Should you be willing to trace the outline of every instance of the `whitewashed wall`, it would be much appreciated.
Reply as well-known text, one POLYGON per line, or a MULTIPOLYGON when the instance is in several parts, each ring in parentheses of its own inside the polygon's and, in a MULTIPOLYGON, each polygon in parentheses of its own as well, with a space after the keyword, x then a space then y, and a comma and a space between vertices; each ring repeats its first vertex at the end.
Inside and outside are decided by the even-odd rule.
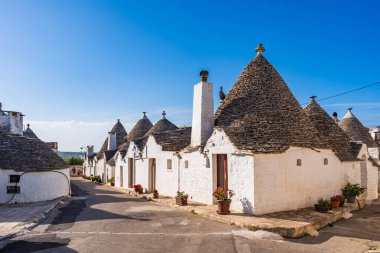
POLYGON ((377 166, 374 166, 371 161, 367 161, 368 174, 367 185, 367 200, 370 204, 370 202, 377 199, 378 198, 379 180, 378 182, 379 176, 379 172, 377 166))
POLYGON ((379 160, 379 148, 377 147, 373 148, 368 148, 368 150, 369 156, 378 162, 379 160))
POLYGON ((333 195, 340 194, 340 189, 342 185, 342 174, 341 163, 331 150, 320 150, 320 153, 310 149, 292 147, 284 153, 280 154, 255 154, 255 214, 262 214, 296 209, 313 206, 319 197, 329 198, 333 195), (297 167, 297 159, 302 159, 302 165, 297 167), (328 158, 328 165, 324 165, 324 158, 328 158))
MULTIPOLYGON (((57 171, 64 173, 67 177, 59 173, 53 172, 35 172, 27 173, 21 176, 19 185, 20 187, 20 194, 16 194, 12 201, 9 203, 26 203, 43 201, 50 200, 63 196, 69 195, 69 186, 70 182, 66 180, 68 178, 70 181, 69 169, 63 169, 57 171)), ((0 193, 0 203, 4 203, 10 199, 13 194, 7 194, 6 187, 8 185, 16 185, 13 183, 9 183, 9 175, 20 175, 24 172, 16 172, 12 170, 0 170, 0 185, 4 187, 2 187, 0 193)))
POLYGON ((178 189, 178 180, 179 182, 178 174, 179 168, 181 165, 181 159, 172 151, 162 151, 162 146, 158 145, 155 140, 153 136, 150 136, 147 142, 144 152, 147 158, 156 158, 156 188, 159 192, 162 195, 174 197, 178 189), (170 170, 167 169, 167 162, 168 158, 172 160, 172 169, 170 170))
POLYGON ((144 155, 143 159, 138 158, 136 159, 135 160, 135 184, 141 184, 144 189, 144 192, 147 191, 148 187, 148 174, 149 162, 144 155))
POLYGON ((104 182, 105 178, 105 171, 106 167, 105 160, 104 158, 99 160, 98 159, 95 170, 95 174, 96 176, 100 176, 103 182, 104 182))
POLYGON ((232 198, 231 209, 241 212, 249 213, 253 213, 254 209, 254 162, 252 154, 239 152, 230 141, 224 132, 216 129, 208 140, 204 150, 207 155, 202 154, 197 150, 187 153, 183 153, 182 164, 183 168, 180 173, 180 188, 190 195, 190 198, 195 201, 210 204, 216 203, 212 195, 216 187, 216 154, 227 154, 228 180, 228 187, 237 194, 232 198), (189 161, 189 168, 184 168, 185 159, 189 161))
POLYGON ((126 160, 122 158, 121 154, 118 151, 115 157, 115 186, 117 187, 128 188, 128 176, 127 174, 128 172, 126 160), (122 176, 120 172, 122 170, 120 168, 121 166, 123 171, 122 176), (121 183, 122 181, 123 185, 121 185, 121 183))

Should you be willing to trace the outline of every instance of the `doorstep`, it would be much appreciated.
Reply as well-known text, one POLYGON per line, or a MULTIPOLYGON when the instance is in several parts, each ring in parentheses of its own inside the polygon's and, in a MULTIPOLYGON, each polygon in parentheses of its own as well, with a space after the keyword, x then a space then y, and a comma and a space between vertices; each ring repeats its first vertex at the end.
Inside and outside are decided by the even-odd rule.
MULTIPOLYGON (((316 230, 318 230, 343 218, 351 212, 359 209, 359 205, 356 203, 352 204, 346 203, 344 207, 328 211, 327 213, 316 212, 313 208, 306 208, 297 210, 280 212, 258 216, 254 216, 233 211, 228 215, 220 215, 216 213, 217 207, 216 205, 208 205, 196 202, 188 201, 188 205, 184 206, 180 206, 175 203, 175 199, 171 197, 161 196, 157 199, 153 198, 153 194, 138 194, 132 189, 113 187, 113 188, 133 196, 143 198, 157 203, 161 205, 167 206, 202 216, 211 220, 227 224, 234 225, 252 230, 264 230, 276 233, 287 238, 298 238, 315 233, 316 230)), ((364 202, 360 199, 360 207, 364 207, 364 202)))

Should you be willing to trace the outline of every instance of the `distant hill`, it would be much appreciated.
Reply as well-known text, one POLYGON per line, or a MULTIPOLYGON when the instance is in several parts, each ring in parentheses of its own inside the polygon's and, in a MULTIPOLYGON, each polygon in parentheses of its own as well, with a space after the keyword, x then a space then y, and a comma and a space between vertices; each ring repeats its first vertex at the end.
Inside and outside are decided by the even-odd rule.
POLYGON ((82 158, 84 157, 84 153, 82 152, 70 152, 58 151, 58 155, 63 159, 66 159, 70 157, 82 157, 82 158))

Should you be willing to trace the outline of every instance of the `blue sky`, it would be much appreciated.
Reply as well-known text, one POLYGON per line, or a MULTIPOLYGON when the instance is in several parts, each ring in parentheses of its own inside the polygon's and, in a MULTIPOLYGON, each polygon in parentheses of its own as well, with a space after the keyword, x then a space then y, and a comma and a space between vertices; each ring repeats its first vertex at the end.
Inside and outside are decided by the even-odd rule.
MULTIPOLYGON (((0 101, 5 109, 21 111, 26 115, 25 122, 30 122, 34 131, 42 140, 59 142, 60 150, 79 150, 80 146, 95 144, 95 149, 99 149, 109 130, 119 117, 129 131, 145 110, 153 122, 159 120, 161 110, 166 110, 168 118, 178 125, 191 125, 193 83, 199 82, 199 71, 206 68, 210 74, 209 79, 215 86, 215 101, 218 106, 217 92, 220 85, 229 91, 242 70, 255 55, 254 49, 260 41, 266 49, 265 56, 275 67, 285 80, 300 103, 308 102, 311 94, 321 98, 372 83, 380 80, 380 36, 379 1, 163 1, 34 0, 6 1, 0 0, 0 101)), ((354 114, 367 126, 380 125, 380 84, 354 93, 321 102, 322 106, 330 113, 336 110, 341 118, 348 107, 352 105, 354 114)))

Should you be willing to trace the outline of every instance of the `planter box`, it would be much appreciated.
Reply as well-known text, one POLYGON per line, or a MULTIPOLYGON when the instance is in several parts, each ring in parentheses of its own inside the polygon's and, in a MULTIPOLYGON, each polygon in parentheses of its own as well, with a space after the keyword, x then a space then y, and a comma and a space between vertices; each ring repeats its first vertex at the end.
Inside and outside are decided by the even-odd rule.
POLYGON ((325 213, 329 211, 329 207, 323 207, 316 204, 314 206, 316 211, 319 212, 324 212, 325 213))

